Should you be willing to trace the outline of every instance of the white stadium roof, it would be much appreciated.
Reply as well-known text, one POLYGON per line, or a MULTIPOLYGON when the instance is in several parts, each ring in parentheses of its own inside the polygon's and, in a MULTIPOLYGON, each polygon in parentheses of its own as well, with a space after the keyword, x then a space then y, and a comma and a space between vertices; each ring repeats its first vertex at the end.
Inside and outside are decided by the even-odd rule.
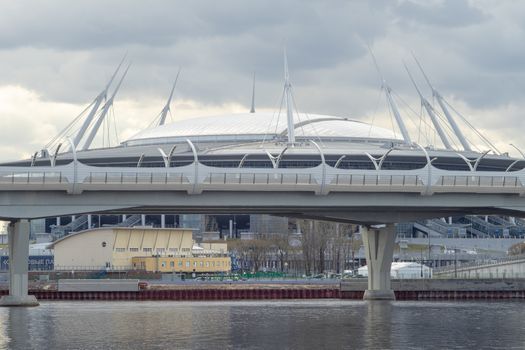
MULTIPOLYGON (((281 113, 256 112, 258 113, 245 113, 218 115, 186 119, 144 130, 127 140, 124 144, 133 145, 172 141, 188 138, 205 141, 205 139, 214 140, 235 138, 239 140, 258 140, 265 137, 269 140, 280 134, 286 133, 287 128, 286 115, 281 113)), ((295 116, 296 134, 299 138, 303 137, 308 139, 327 138, 398 140, 403 141, 391 131, 362 122, 340 117, 302 113, 295 116)))

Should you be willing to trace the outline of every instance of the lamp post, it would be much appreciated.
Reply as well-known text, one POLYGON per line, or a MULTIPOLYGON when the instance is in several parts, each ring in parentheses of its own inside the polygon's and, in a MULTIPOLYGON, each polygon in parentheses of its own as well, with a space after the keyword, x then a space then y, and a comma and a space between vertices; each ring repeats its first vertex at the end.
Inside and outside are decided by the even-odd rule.
POLYGON ((423 278, 423 249, 420 249, 421 256, 420 263, 420 277, 423 278))
POLYGON ((456 279, 457 277, 457 249, 455 246, 454 251, 454 275, 456 279))
POLYGON ((431 234, 427 233, 428 241, 428 262, 430 266, 434 265, 431 263, 431 250, 430 239, 430 235, 431 234))

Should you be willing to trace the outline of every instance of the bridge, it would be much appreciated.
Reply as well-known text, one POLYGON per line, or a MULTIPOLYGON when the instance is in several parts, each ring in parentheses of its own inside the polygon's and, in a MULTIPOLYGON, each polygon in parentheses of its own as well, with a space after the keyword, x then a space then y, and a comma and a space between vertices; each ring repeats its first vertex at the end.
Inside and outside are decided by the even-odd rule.
POLYGON ((156 124, 116 146, 93 148, 93 143, 125 74, 108 100, 102 104, 115 73, 106 88, 85 111, 84 119, 78 118, 47 145, 28 159, 0 164, 0 219, 9 220, 10 294, 1 300, 2 305, 33 305, 38 302, 27 292, 27 271, 29 220, 33 218, 90 213, 148 214, 181 213, 263 213, 293 217, 331 220, 361 224, 369 270, 368 290, 365 299, 390 299, 394 297, 390 284, 390 272, 395 236, 394 223, 405 221, 469 214, 525 216, 525 158, 514 158, 500 152, 484 138, 489 151, 475 151, 454 121, 441 96, 436 95, 446 119, 438 120, 438 113, 427 101, 424 105, 439 134, 444 147, 423 146, 411 140, 389 89, 384 89, 403 138, 391 131, 344 117, 303 114, 294 111, 288 71, 286 66, 282 105, 286 118, 270 113, 256 113, 253 103, 250 113, 205 117, 164 124, 174 88, 156 124), (442 124, 448 121, 452 126, 448 135, 442 124), (454 137, 462 146, 453 147, 454 137))

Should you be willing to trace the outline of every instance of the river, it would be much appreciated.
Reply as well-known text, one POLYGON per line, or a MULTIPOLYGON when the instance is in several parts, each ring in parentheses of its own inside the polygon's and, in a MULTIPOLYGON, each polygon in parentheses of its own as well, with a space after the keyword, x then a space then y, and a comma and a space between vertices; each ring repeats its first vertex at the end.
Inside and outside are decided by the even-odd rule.
POLYGON ((525 302, 489 302, 485 301, 461 302, 437 302, 415 301, 375 302, 334 300, 292 301, 163 302, 44 302, 37 308, 0 308, 0 349, 272 349, 513 349, 525 349, 525 302))

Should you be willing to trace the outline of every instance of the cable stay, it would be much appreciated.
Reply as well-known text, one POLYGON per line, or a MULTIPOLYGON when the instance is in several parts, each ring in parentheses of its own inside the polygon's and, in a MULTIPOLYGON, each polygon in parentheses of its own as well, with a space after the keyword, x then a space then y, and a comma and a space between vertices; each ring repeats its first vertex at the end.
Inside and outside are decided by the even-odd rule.
POLYGON ((63 144, 65 139, 71 137, 71 146, 62 147, 63 152, 72 149, 73 145, 76 148, 97 112, 101 104, 106 98, 107 92, 126 57, 127 53, 122 59, 117 68, 104 88, 97 97, 62 130, 45 145, 43 149, 43 154, 41 151, 41 157, 45 156, 44 151, 52 148, 59 143, 63 144), (79 126, 80 120, 84 120, 82 124, 79 126))
POLYGON ((111 77, 104 90, 97 96, 93 102, 93 106, 90 112, 84 121, 82 125, 77 133, 74 138, 73 141, 74 146, 77 147, 81 140, 84 136, 89 126, 92 122, 99 108, 103 101, 105 101, 107 97, 107 93, 113 81, 121 67, 127 55, 126 53, 122 59, 117 68, 111 77))
MULTIPOLYGON (((455 134, 465 150, 468 151, 472 151, 473 143, 466 138, 457 124, 454 118, 450 112, 449 108, 464 122, 483 142, 487 146, 493 150, 497 154, 502 153, 484 136, 463 116, 449 103, 446 100, 433 86, 428 78, 416 56, 412 53, 414 59, 426 81, 428 85, 432 91, 433 95, 451 126, 455 134)), ((475 144, 474 147, 479 148, 475 146, 475 144)))
POLYGON ((179 68, 168 99, 160 114, 159 122, 158 122, 157 126, 160 126, 165 124, 166 117, 168 112, 172 113, 170 107, 173 96, 174 90, 175 88, 180 74, 181 68, 179 68))
POLYGON ((412 55, 424 78, 431 90, 433 95, 437 101, 453 130, 455 134, 459 140, 465 151, 472 151, 471 147, 458 125, 446 106, 441 95, 433 86, 414 53, 412 55))
POLYGON ((410 117, 410 113, 405 113, 405 116, 408 116, 408 120, 414 124, 414 127, 418 128, 419 133, 418 137, 420 138, 422 137, 427 141, 428 145, 433 144, 430 137, 429 138, 428 132, 421 133, 422 128, 421 124, 423 124, 425 130, 432 129, 431 124, 426 120, 421 117, 423 117, 422 106, 421 107, 419 113, 414 110, 403 98, 393 91, 393 97, 399 100, 402 104, 405 107, 413 114, 418 118, 419 125, 410 117))
POLYGON ((89 108, 91 108, 95 102, 96 101, 92 101, 80 114, 75 117, 73 121, 72 121, 59 133, 50 140, 44 147, 44 149, 48 149, 53 147, 52 146, 58 143, 65 138, 66 138, 71 134, 71 130, 74 130, 74 128, 78 121, 80 121, 83 117, 89 108))
POLYGON ((95 137, 111 106, 113 105, 114 99, 131 65, 129 64, 123 74, 113 93, 109 99, 104 104, 98 117, 94 123, 86 140, 81 150, 87 150, 91 145, 93 141, 94 137, 95 137))
POLYGON ((495 145, 482 134, 458 111, 445 99, 443 97, 443 102, 458 115, 461 119, 485 144, 497 154, 501 154, 501 153, 495 145))
POLYGON ((402 136, 406 143, 411 144, 412 142, 409 134, 407 130, 404 122, 394 101, 391 96, 392 90, 386 81, 382 74, 376 59, 369 45, 368 48, 373 60, 373 62, 381 80, 381 88, 384 89, 387 100, 391 110, 395 118, 401 132, 402 136))
POLYGON ((421 103, 427 112, 445 148, 450 150, 453 149, 451 144, 437 118, 434 110, 430 103, 426 99, 422 94, 418 87, 409 70, 406 64, 404 62, 404 66, 420 98, 421 103))

